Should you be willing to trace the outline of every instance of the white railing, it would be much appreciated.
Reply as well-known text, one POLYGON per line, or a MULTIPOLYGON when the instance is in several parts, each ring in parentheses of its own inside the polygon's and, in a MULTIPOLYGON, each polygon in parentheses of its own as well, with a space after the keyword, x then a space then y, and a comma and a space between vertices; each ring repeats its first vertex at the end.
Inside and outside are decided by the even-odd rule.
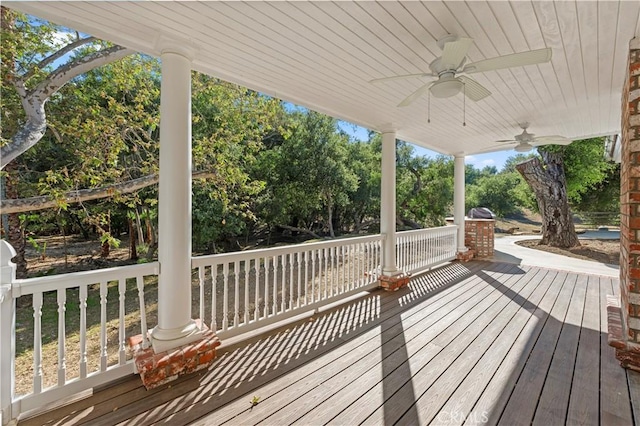
POLYGON ((368 236, 233 253, 196 257, 192 259, 192 268, 197 269, 199 280, 199 313, 201 318, 210 319, 209 325, 222 338, 234 336, 320 307, 360 291, 376 286, 381 256, 383 236, 379 235, 368 236))
MULTIPOLYGON (((15 266, 8 261, 16 254, 5 241, 0 241, 0 377, 0 421, 15 418, 18 414, 46 406, 63 398, 134 372, 127 344, 128 337, 142 334, 142 347, 147 347, 147 321, 155 326, 156 314, 158 262, 114 268, 19 280, 15 279, 15 266), (31 377, 17 379, 15 371, 19 362, 21 372, 30 371, 31 377), (16 300, 23 306, 16 310, 16 300)), ((367 236, 192 258, 193 276, 193 316, 203 320, 224 339, 318 309, 377 286, 380 272, 384 235, 367 236)), ((397 233, 396 250, 398 268, 406 272, 417 272, 456 258, 456 225, 436 228, 397 233)))
POLYGON ((399 232, 396 235, 396 254, 397 268, 405 272, 413 273, 425 270, 431 267, 456 258, 457 244, 456 238, 457 234, 457 226, 453 225, 439 227, 399 232))
POLYGON ((65 397, 135 372, 126 338, 142 333, 143 346, 148 344, 144 290, 144 278, 158 275, 158 262, 152 263, 26 279, 14 279, 10 287, 4 286, 1 324, 3 336, 9 320, 13 326, 11 339, 1 341, 0 357, 3 365, 0 393, 4 419, 14 417, 20 413, 44 406, 65 397), (32 375, 29 381, 22 377, 16 382, 15 371, 17 359, 24 364, 30 352, 32 361, 32 375), (16 302, 27 307, 21 308, 22 316, 16 315, 16 302), (24 311, 29 305, 33 315, 24 315, 24 311), (22 342, 33 337, 33 345, 22 342), (132 299, 137 298, 139 303, 130 304, 132 299), (10 365, 5 365, 7 357, 11 360, 10 365), (130 312, 126 312, 128 299, 130 312), (21 354, 15 354, 19 346, 21 354), (16 338, 22 340, 18 346, 16 338))

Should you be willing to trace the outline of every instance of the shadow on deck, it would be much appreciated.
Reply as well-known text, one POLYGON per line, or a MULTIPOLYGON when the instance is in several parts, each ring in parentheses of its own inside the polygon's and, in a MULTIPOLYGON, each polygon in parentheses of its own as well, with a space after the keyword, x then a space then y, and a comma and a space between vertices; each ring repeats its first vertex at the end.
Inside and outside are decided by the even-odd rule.
POLYGON ((225 348, 210 369, 147 392, 136 376, 96 391, 91 397, 23 421, 18 424, 150 424, 158 422, 173 424, 335 424, 547 424, 633 424, 640 396, 640 376, 619 367, 606 340, 606 295, 618 291, 617 279, 491 262, 472 262, 467 264, 453 263, 413 278, 409 288, 393 293, 375 291, 343 305, 253 339, 225 348))

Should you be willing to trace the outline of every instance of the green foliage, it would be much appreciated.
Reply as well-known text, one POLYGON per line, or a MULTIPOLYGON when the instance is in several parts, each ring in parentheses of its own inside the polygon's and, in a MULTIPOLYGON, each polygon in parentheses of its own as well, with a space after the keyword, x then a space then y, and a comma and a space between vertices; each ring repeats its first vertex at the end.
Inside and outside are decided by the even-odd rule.
POLYGON ((583 196, 596 189, 599 184, 609 178, 616 166, 613 162, 607 161, 604 157, 604 138, 593 138, 583 140, 575 141, 569 145, 564 146, 556 145, 550 145, 537 148, 541 152, 545 151, 561 153, 563 157, 567 186, 567 193, 570 203, 574 204, 579 203, 583 196))
POLYGON ((513 172, 504 172, 499 174, 493 174, 481 177, 476 184, 469 187, 466 192, 466 210, 476 207, 487 207, 499 217, 503 217, 506 215, 519 211, 519 202, 516 190, 519 184, 521 179, 517 173, 513 172))

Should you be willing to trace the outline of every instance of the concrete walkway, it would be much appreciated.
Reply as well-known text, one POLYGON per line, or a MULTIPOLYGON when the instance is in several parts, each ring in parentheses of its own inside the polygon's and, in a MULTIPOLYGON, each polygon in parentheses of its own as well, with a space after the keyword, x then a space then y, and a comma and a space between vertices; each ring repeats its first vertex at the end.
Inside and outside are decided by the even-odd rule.
MULTIPOLYGON (((516 241, 539 239, 541 236, 533 235, 507 236, 496 234, 494 245, 495 253, 493 257, 493 261, 514 263, 518 264, 557 269, 574 272, 619 277, 619 265, 604 264, 592 261, 588 261, 528 248, 517 245, 516 241)), ((619 239, 619 231, 589 231, 578 236, 581 239, 590 239, 594 238, 605 239, 619 239)))

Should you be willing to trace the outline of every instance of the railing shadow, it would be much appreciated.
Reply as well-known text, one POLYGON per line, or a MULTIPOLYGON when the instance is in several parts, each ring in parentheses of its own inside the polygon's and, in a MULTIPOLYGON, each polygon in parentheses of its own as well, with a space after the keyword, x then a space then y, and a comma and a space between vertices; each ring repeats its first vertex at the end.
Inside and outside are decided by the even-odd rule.
MULTIPOLYGON (((124 394, 103 403, 104 407, 92 409, 96 413, 107 412, 110 406, 118 406, 118 410, 109 414, 109 422, 115 422, 127 420, 128 424, 140 424, 162 420, 181 423, 209 413, 242 396, 251 398, 252 392, 278 378, 297 370, 322 356, 336 350, 354 338, 384 324, 379 337, 384 351, 384 343, 395 338, 403 339, 403 330, 388 331, 400 321, 401 313, 427 299, 435 297, 441 292, 472 275, 475 269, 464 264, 453 263, 414 278, 411 291, 406 290, 394 293, 372 292, 362 297, 299 322, 275 330, 267 335, 261 336, 224 348, 212 366, 206 371, 171 382, 171 392, 154 391, 154 399, 157 405, 153 408, 136 404, 132 395, 124 394)), ((392 351, 382 353, 382 373, 385 378, 398 364, 389 362, 392 351)), ((396 354, 393 359, 402 361, 406 376, 410 378, 405 342, 399 347, 405 352, 396 354)), ((269 399, 278 395, 264 395, 260 403, 270 407, 269 399)), ((215 423, 221 424, 227 421, 218 410, 215 423)), ((82 422, 92 420, 93 414, 85 412, 82 422)), ((350 366, 339 363, 328 367, 345 369, 350 366)), ((231 420, 239 415, 235 411, 227 420, 231 420)), ((296 381, 304 380, 304 376, 295 377, 296 381)), ((252 408, 247 401, 247 412, 252 408)), ((305 395, 295 395, 301 399, 305 395)))

